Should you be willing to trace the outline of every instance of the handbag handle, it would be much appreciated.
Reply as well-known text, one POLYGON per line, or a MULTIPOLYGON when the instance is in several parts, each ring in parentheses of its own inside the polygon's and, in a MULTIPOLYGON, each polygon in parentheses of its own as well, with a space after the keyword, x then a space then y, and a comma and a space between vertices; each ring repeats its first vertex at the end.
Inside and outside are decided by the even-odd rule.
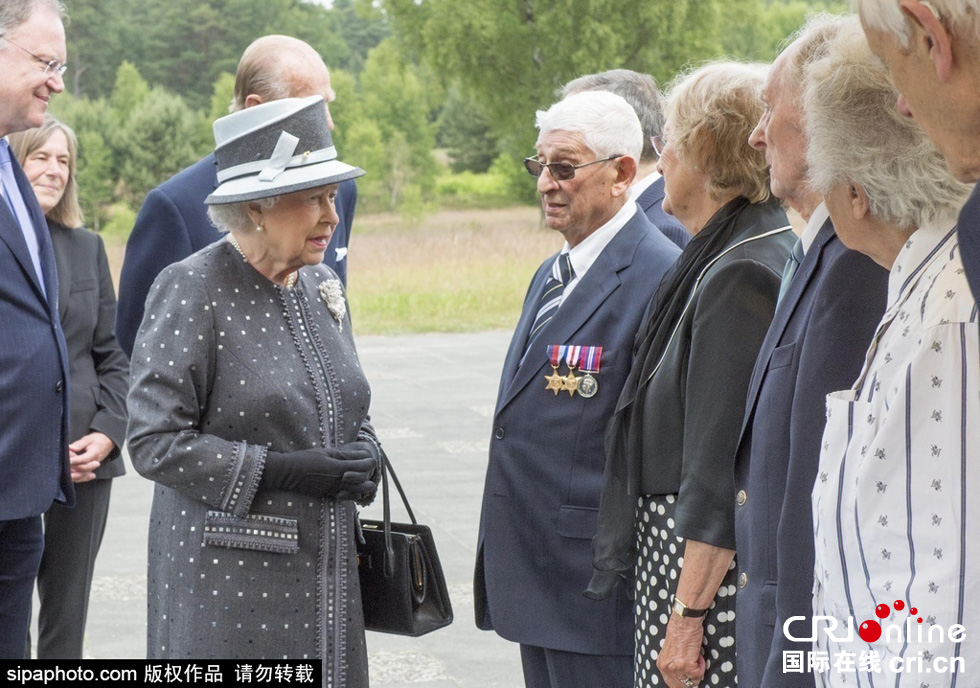
POLYGON ((390 579, 394 574, 394 556, 391 533, 390 500, 388 481, 389 472, 393 482, 401 498, 412 524, 417 526, 417 521, 400 482, 385 452, 381 448, 381 455, 382 459, 380 468, 383 511, 383 524, 385 547, 383 569, 385 577, 390 579))

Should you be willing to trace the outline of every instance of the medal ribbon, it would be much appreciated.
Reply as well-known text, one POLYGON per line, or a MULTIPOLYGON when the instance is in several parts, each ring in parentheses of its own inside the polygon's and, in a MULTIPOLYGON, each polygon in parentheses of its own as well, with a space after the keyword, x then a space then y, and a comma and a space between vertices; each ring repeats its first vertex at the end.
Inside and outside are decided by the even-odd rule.
POLYGON ((567 348, 566 346, 552 345, 547 346, 547 354, 553 368, 557 369, 561 362, 567 348))
POLYGON ((588 347, 581 347, 581 352, 580 371, 587 373, 594 373, 598 374, 600 370, 602 349, 604 347, 598 346, 590 346, 588 347))
POLYGON ((565 361, 569 368, 570 372, 574 370, 577 365, 583 347, 579 346, 567 345, 566 350, 565 361))

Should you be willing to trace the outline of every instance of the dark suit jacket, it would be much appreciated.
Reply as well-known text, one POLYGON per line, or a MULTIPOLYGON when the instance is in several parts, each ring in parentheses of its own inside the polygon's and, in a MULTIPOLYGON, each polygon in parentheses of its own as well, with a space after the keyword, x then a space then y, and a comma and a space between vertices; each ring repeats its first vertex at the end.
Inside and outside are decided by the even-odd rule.
MULTIPOLYGON (((155 278, 166 266, 184 259, 222 236, 207 218, 204 200, 217 186, 215 162, 212 154, 167 180, 147 195, 128 241, 120 281, 116 334, 118 342, 127 356, 131 356, 135 337, 142 320, 146 297, 155 278)), ((346 284, 346 254, 356 202, 357 190, 353 179, 340 184, 336 204, 340 220, 325 254, 324 261, 346 284), (341 249, 344 256, 337 261, 337 249, 341 249)))
POLYGON ((795 644, 785 640, 781 625, 789 616, 811 616, 814 558, 810 496, 817 469, 825 415, 825 397, 831 391, 849 388, 860 371, 864 356, 886 304, 888 273, 864 255, 845 249, 828 220, 817 234, 777 311, 761 348, 749 386, 745 417, 736 459, 736 488, 741 491, 736 500, 736 541, 739 570, 747 576, 747 584, 737 595, 736 628, 739 684, 770 688, 813 688, 813 673, 795 674, 782 672, 782 650, 810 650, 809 644, 795 644))
POLYGON ((685 227, 673 216, 663 211, 662 206, 665 194, 665 183, 664 178, 660 177, 643 192, 635 201, 648 218, 663 234, 680 248, 684 248, 691 239, 691 235, 685 227))
POLYGON ((980 301, 980 183, 978 183, 967 202, 962 209, 959 216, 958 229, 958 238, 964 270, 974 298, 980 301))
POLYGON ((54 257, 46 223, 27 179, 14 158, 13 169, 20 190, 35 225, 44 280, 43 290, 36 276, 27 245, 18 223, 6 200, 0 197, 0 420, 0 520, 20 519, 43 514, 56 500, 70 506, 74 504, 74 492, 70 477, 67 444, 69 410, 67 353, 57 311, 58 283, 54 257))
POLYGON ((68 439, 74 441, 93 431, 104 433, 115 443, 116 448, 96 471, 97 478, 113 478, 125 473, 124 464, 120 456, 127 425, 126 398, 128 391, 128 360, 117 344, 114 333, 116 300, 102 237, 82 228, 69 229, 52 221, 49 226, 59 277, 59 314, 68 350, 71 385, 71 409, 68 439))
POLYGON ((592 575, 591 539, 596 532, 598 502, 604 466, 603 433, 628 372, 634 338, 647 304, 664 273, 680 252, 638 211, 610 242, 535 341, 523 364, 519 364, 554 258, 545 261, 534 276, 504 365, 496 407, 484 496, 474 586, 477 625, 514 642, 592 655, 624 655, 633 653, 633 611, 624 593, 605 601, 588 600, 582 595, 592 575), (545 348, 553 343, 603 347, 598 393, 589 399, 546 391, 545 375, 551 372, 545 348))
POLYGON ((676 326, 673 343, 665 350, 660 368, 641 392, 644 396, 642 459, 640 494, 661 495, 678 494, 674 535, 734 550, 734 531, 732 507, 734 454, 744 413, 744 401, 752 369, 775 309, 783 267, 796 237, 789 230, 745 243, 741 242, 789 225, 784 212, 777 203, 745 205, 736 221, 735 232, 725 248, 736 247, 723 254, 706 270, 691 303, 676 326))

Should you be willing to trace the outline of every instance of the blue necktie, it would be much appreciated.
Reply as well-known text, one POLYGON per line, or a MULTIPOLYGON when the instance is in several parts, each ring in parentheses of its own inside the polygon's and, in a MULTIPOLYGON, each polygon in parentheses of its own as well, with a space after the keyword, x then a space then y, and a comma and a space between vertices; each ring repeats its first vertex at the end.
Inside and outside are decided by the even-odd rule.
POLYGON ((37 235, 31 217, 16 181, 13 170, 8 142, 4 138, 0 143, 0 181, 6 201, 18 222, 29 251, 36 275, 43 291, 45 291, 44 282, 44 275, 40 260, 40 248, 37 235))
POLYGON ((777 302, 782 300, 802 262, 804 258, 804 253, 801 239, 797 239, 792 248, 791 253, 785 264, 783 273, 777 302))
POLYGON ((568 253, 561 253, 546 284, 545 289, 539 304, 539 308, 529 334, 525 351, 525 355, 531 344, 544 327, 553 317, 561 304, 564 290, 574 277, 574 273, 568 253))

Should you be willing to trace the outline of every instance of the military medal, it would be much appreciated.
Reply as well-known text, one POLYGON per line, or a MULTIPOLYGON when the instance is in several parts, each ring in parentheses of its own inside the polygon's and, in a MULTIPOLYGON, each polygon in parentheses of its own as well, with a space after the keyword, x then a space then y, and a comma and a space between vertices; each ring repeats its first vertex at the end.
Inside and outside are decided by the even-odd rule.
POLYGON ((566 350, 565 360, 569 370, 568 374, 564 379, 563 389, 569 392, 569 396, 573 396, 578 388, 581 378, 575 375, 575 370, 581 353, 582 346, 577 346, 567 345, 566 350))
POLYGON ((584 375, 579 379, 577 386, 577 390, 580 395, 585 398, 592 398, 598 391, 598 383, 595 376, 599 373, 601 361, 602 346, 592 346, 590 347, 581 347, 581 358, 579 368, 584 375))
POLYGON ((564 389, 565 377, 558 374, 558 368, 560 364, 566 348, 565 346, 549 345, 547 348, 548 357, 553 369, 552 375, 544 377, 547 381, 546 391, 554 391, 555 396, 564 389))

